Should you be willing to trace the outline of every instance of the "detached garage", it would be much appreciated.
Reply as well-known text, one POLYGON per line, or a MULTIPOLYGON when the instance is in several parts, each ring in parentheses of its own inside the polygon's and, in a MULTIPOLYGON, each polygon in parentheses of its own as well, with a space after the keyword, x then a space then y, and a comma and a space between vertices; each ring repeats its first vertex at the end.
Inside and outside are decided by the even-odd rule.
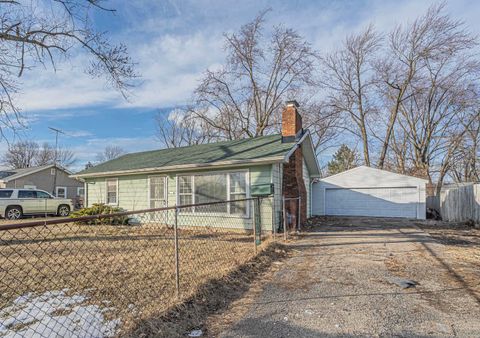
POLYGON ((426 204, 425 187, 428 180, 420 179, 415 177, 398 174, 387 171, 363 166, 355 168, 323 179, 313 184, 312 209, 314 215, 364 216, 379 217, 394 217, 426 219, 426 204))

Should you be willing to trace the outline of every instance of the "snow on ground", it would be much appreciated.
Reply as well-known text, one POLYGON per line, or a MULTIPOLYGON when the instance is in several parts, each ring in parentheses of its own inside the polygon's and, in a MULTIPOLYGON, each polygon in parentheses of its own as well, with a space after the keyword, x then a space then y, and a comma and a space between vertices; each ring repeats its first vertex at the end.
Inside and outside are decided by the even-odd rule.
POLYGON ((29 293, 21 296, 14 300, 13 304, 0 310, 0 337, 4 338, 31 337, 93 337, 100 338, 113 336, 120 323, 120 319, 110 320, 106 320, 104 314, 110 308, 102 308, 96 305, 84 304, 88 297, 81 295, 67 295, 68 289, 57 291, 49 291, 40 295, 36 295, 29 293))

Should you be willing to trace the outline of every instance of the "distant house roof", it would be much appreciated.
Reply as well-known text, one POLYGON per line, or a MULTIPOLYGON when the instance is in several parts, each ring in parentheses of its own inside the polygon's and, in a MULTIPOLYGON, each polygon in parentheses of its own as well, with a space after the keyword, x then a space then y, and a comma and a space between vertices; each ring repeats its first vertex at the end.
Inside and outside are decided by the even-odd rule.
POLYGON ((61 170, 65 170, 68 174, 72 174, 69 171, 59 166, 55 166, 55 164, 47 164, 49 165, 38 166, 19 169, 13 169, 1 168, 0 171, 0 180, 4 182, 7 182, 24 177, 34 173, 39 172, 45 169, 56 167, 61 170))
MULTIPOLYGON (((169 171, 205 167, 213 165, 235 165, 245 163, 271 163, 284 160, 289 153, 298 143, 303 141, 305 137, 299 141, 291 140, 288 142, 282 142, 282 135, 271 135, 253 138, 174 148, 142 152, 127 154, 115 159, 100 164, 82 171, 74 175, 76 177, 92 177, 110 174, 123 174, 139 172, 158 171, 169 171)), ((304 135, 310 137, 308 133, 304 135)))

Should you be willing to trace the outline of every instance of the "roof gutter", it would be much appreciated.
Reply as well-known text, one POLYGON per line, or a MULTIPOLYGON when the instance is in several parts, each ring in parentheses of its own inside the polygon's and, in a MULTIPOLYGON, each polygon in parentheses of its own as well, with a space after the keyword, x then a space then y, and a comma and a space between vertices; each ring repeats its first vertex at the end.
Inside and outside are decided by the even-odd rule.
POLYGON ((73 178, 90 178, 97 177, 120 176, 135 174, 143 174, 163 172, 176 172, 193 169, 199 169, 215 167, 219 167, 246 166, 252 164, 270 164, 284 161, 284 156, 275 156, 267 158, 254 160, 242 160, 226 161, 203 164, 191 164, 149 168, 135 169, 113 171, 93 173, 79 174, 69 175, 73 178))

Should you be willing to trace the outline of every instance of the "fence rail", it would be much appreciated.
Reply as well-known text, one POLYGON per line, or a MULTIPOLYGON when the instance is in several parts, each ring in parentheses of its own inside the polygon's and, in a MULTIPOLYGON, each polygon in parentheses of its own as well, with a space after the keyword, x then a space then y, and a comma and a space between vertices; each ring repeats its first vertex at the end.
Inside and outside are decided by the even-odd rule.
POLYGON ((260 210, 261 199, 245 199, 232 201, 208 203, 82 217, 71 219, 57 219, 0 225, 0 337, 27 336, 45 337, 56 336, 85 337, 109 337, 129 334, 143 320, 160 315, 171 306, 195 293, 202 284, 211 279, 220 278, 254 257, 262 238, 260 210))

